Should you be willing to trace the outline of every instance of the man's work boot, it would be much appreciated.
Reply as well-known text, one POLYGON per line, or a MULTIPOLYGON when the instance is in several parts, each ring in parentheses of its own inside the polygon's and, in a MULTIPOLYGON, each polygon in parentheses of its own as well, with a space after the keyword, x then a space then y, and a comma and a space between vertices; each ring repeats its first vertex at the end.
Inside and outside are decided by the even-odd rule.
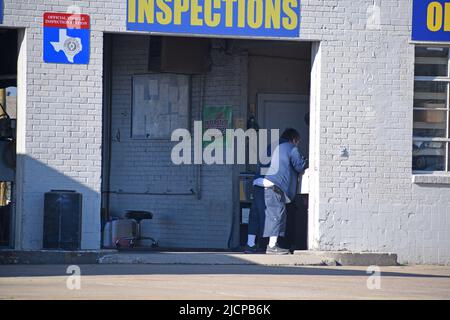
POLYGON ((248 243, 245 247, 244 252, 246 254, 254 254, 258 253, 257 247, 256 245, 252 246, 249 246, 248 243))
POLYGON ((285 249, 278 246, 278 244, 277 244, 273 247, 267 246, 266 253, 266 254, 277 255, 283 255, 290 254, 290 250, 289 249, 285 249))

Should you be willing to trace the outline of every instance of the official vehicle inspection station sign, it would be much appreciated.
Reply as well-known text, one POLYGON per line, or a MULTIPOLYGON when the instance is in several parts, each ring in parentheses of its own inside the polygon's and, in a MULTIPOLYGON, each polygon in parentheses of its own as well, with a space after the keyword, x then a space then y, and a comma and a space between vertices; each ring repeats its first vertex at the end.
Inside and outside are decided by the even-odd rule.
POLYGON ((43 20, 44 24, 43 41, 44 61, 48 63, 75 64, 89 64, 90 42, 90 20, 88 15, 67 13, 45 13, 43 20))
POLYGON ((450 42, 450 0, 414 0, 413 8, 412 31, 412 40, 419 41, 450 42))
POLYGON ((238 36, 263 37, 277 37, 298 38, 300 31, 300 0, 128 0, 127 9, 127 30, 134 31, 144 31, 160 33, 238 36))

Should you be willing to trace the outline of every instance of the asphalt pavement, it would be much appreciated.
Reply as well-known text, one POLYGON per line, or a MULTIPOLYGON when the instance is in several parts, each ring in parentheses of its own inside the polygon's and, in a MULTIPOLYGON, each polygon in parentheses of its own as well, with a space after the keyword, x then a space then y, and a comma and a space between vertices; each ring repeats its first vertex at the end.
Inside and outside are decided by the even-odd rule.
POLYGON ((407 266, 381 267, 369 270, 365 267, 279 266, 237 265, 178 265, 116 264, 98 265, 75 266, 59 265, 0 265, 0 299, 123 299, 192 300, 230 299, 234 300, 249 299, 275 300, 308 299, 450 299, 450 266, 407 266))

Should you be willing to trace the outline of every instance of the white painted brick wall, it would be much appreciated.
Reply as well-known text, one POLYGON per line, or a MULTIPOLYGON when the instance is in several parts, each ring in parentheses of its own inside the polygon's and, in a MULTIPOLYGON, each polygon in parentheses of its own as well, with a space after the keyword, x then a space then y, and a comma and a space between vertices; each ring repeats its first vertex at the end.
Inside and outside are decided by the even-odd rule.
MULTIPOLYGON (((345 249, 361 251, 388 251, 398 253, 400 262, 450 264, 450 208, 450 189, 448 185, 420 185, 411 183, 412 106, 413 102, 413 46, 409 44, 411 28, 411 0, 381 0, 381 30, 368 30, 366 26, 368 9, 373 6, 374 0, 303 0, 302 5, 301 39, 321 41, 322 53, 320 103, 320 144, 315 146, 320 155, 317 165, 319 177, 318 209, 314 214, 320 226, 310 246, 315 249, 345 249), (340 155, 343 145, 349 149, 349 159, 343 159, 340 155)), ((27 27, 28 54, 27 121, 25 175, 23 200, 25 205, 22 215, 24 235, 22 244, 26 248, 36 248, 40 246, 41 230, 42 193, 48 189, 58 187, 83 186, 85 193, 84 247, 99 247, 98 221, 100 180, 102 41, 102 31, 125 32, 125 0, 71 1, 41 1, 5 0, 5 26, 27 27), (91 62, 89 66, 68 66, 43 64, 41 23, 43 11, 64 11, 69 4, 76 4, 82 7, 82 11, 92 16, 92 41, 91 62), (73 134, 73 127, 79 127, 86 131, 86 137, 73 134), (75 155, 86 155, 86 159, 75 159, 75 155), (78 77, 88 77, 85 83, 78 77)), ((204 202, 188 203, 191 213, 204 207, 204 202)), ((205 180, 205 188, 212 187, 205 180)))
POLYGON ((26 114, 18 114, 19 118, 26 117, 26 131, 25 155, 19 155, 19 161, 23 161, 23 193, 16 201, 22 201, 23 210, 19 215, 22 230, 20 242, 22 249, 38 249, 42 247, 43 212, 44 193, 52 189, 71 189, 83 193, 83 220, 82 249, 99 249, 100 239, 100 194, 102 115, 102 50, 103 36, 101 32, 93 30, 91 36, 91 47, 90 64, 86 66, 79 66, 44 64, 42 60, 42 16, 44 11, 67 11, 67 6, 73 1, 49 1, 47 5, 38 5, 36 1, 5 1, 5 18, 4 25, 27 28, 27 100, 26 114))

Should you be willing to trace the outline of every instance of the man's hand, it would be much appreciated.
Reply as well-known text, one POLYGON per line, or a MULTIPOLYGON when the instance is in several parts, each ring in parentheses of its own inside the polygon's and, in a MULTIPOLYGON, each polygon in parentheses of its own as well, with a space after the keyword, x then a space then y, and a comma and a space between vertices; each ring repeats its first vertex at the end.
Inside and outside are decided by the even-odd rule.
POLYGON ((303 160, 305 164, 304 169, 305 167, 305 170, 309 168, 309 159, 304 156, 302 156, 302 160, 303 160))
POLYGON ((297 173, 303 173, 306 168, 307 168, 307 163, 305 162, 305 158, 307 162, 307 160, 300 152, 298 148, 299 147, 294 147, 291 152, 290 158, 291 162, 292 165, 297 173))

